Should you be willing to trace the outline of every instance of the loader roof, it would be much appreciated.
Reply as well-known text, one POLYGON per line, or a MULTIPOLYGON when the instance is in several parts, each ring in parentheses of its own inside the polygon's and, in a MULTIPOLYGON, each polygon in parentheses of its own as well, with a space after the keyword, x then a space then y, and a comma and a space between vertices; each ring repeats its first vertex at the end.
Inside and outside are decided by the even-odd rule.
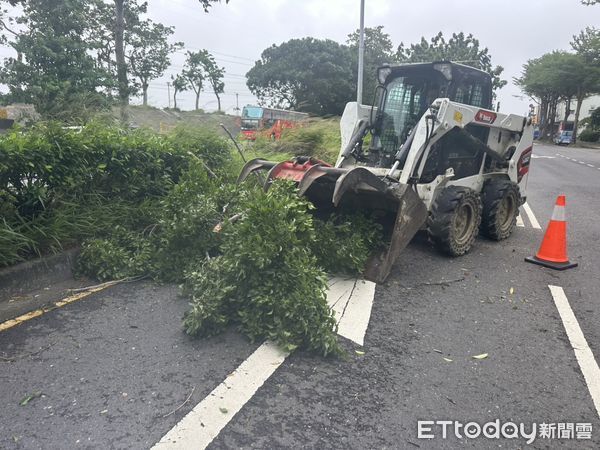
POLYGON ((491 78, 490 74, 482 70, 463 64, 445 60, 440 61, 396 64, 393 65, 385 64, 378 68, 378 79, 384 84, 382 79, 379 75, 383 71, 387 79, 391 74, 393 79, 399 76, 410 75, 420 72, 429 72, 436 71, 442 73, 448 81, 452 80, 455 76, 476 78, 491 82, 491 78))

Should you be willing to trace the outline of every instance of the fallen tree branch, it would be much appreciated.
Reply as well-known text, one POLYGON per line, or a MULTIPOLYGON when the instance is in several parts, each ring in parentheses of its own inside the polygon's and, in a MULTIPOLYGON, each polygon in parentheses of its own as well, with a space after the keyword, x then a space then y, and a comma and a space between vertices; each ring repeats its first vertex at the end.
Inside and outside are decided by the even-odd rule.
POLYGON ((438 282, 425 282, 417 284, 413 286, 407 287, 407 288, 411 289, 422 286, 443 286, 448 287, 451 283, 455 283, 460 282, 465 280, 465 276, 460 278, 449 280, 442 280, 438 282))
POLYGON ((189 401, 195 390, 195 386, 194 385, 190 393, 186 399, 182 404, 172 411, 165 415, 161 416, 161 418, 165 418, 173 414, 183 407, 189 401))
POLYGON ((128 277, 118 280, 114 280, 102 283, 97 285, 89 286, 81 288, 69 289, 66 291, 73 293, 85 292, 85 291, 107 287, 121 283, 135 282, 143 279, 148 278, 149 274, 136 277, 128 277))

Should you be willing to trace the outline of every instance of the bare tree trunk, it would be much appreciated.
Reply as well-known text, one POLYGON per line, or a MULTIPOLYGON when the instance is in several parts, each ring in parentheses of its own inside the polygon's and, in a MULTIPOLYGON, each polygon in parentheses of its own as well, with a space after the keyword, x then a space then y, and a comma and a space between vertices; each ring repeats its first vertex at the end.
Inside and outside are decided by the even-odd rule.
POLYGON ((571 98, 570 96, 569 98, 565 99, 565 109, 564 122, 566 123, 570 114, 571 98))
POLYGON ((115 32, 115 53, 117 65, 117 75, 120 104, 120 110, 121 120, 125 125, 128 121, 128 116, 127 107, 129 103, 129 98, 127 72, 127 67, 125 58, 124 43, 124 30, 125 26, 124 19, 124 0, 115 0, 115 9, 116 17, 114 34, 115 32))
POLYGON ((201 91, 199 89, 196 93, 195 108, 197 110, 199 110, 199 99, 201 91))
POLYGON ((549 104, 547 98, 542 98, 541 100, 540 111, 541 139, 546 139, 548 131, 548 112, 549 104))
POLYGON ((173 101, 174 99, 174 109, 177 109, 177 95, 178 91, 176 90, 174 90, 173 101))
POLYGON ((550 134, 551 139, 554 133, 554 128, 556 120, 556 113, 558 100, 557 96, 550 101, 549 106, 548 122, 550 134))
POLYGON ((580 111, 582 104, 582 103, 585 98, 585 97, 582 93, 578 93, 577 98, 577 104, 575 112, 574 124, 573 128, 572 143, 576 143, 577 141, 578 126, 580 111))
POLYGON ((221 112, 221 100, 219 95, 215 93, 216 97, 217 97, 218 107, 218 112, 221 112))
POLYGON ((147 106, 148 102, 148 84, 142 84, 143 94, 143 106, 147 106))

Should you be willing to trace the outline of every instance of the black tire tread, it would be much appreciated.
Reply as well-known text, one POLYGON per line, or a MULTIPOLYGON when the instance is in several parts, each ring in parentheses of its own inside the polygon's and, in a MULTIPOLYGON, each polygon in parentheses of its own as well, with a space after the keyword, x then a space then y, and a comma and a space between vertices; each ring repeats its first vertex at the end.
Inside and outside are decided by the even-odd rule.
POLYGON ((483 209, 480 233, 493 240, 499 241, 509 237, 514 229, 518 213, 518 206, 520 203, 520 192, 517 184, 507 179, 491 179, 485 183, 482 194, 483 209), (514 194, 517 214, 513 217, 511 225, 508 230, 501 230, 498 223, 497 218, 498 209, 505 196, 510 194, 514 194))
POLYGON ((427 227, 428 234, 430 239, 440 251, 451 256, 460 256, 468 252, 472 246, 477 236, 481 220, 482 205, 480 196, 474 191, 469 188, 457 186, 450 186, 445 188, 434 200, 428 220, 427 227), (454 215, 459 205, 466 201, 473 202, 476 224, 473 228, 473 233, 469 240, 464 244, 460 245, 453 240, 451 229, 454 215))

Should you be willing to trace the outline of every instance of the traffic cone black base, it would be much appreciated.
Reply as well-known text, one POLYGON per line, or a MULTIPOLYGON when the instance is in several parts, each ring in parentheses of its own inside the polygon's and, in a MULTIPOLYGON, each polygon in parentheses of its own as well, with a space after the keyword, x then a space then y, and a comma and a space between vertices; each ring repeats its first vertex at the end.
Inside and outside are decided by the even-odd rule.
POLYGON ((578 263, 573 263, 569 261, 568 262, 560 263, 542 260, 535 256, 530 257, 526 257, 524 261, 557 270, 564 270, 578 266, 578 263))

